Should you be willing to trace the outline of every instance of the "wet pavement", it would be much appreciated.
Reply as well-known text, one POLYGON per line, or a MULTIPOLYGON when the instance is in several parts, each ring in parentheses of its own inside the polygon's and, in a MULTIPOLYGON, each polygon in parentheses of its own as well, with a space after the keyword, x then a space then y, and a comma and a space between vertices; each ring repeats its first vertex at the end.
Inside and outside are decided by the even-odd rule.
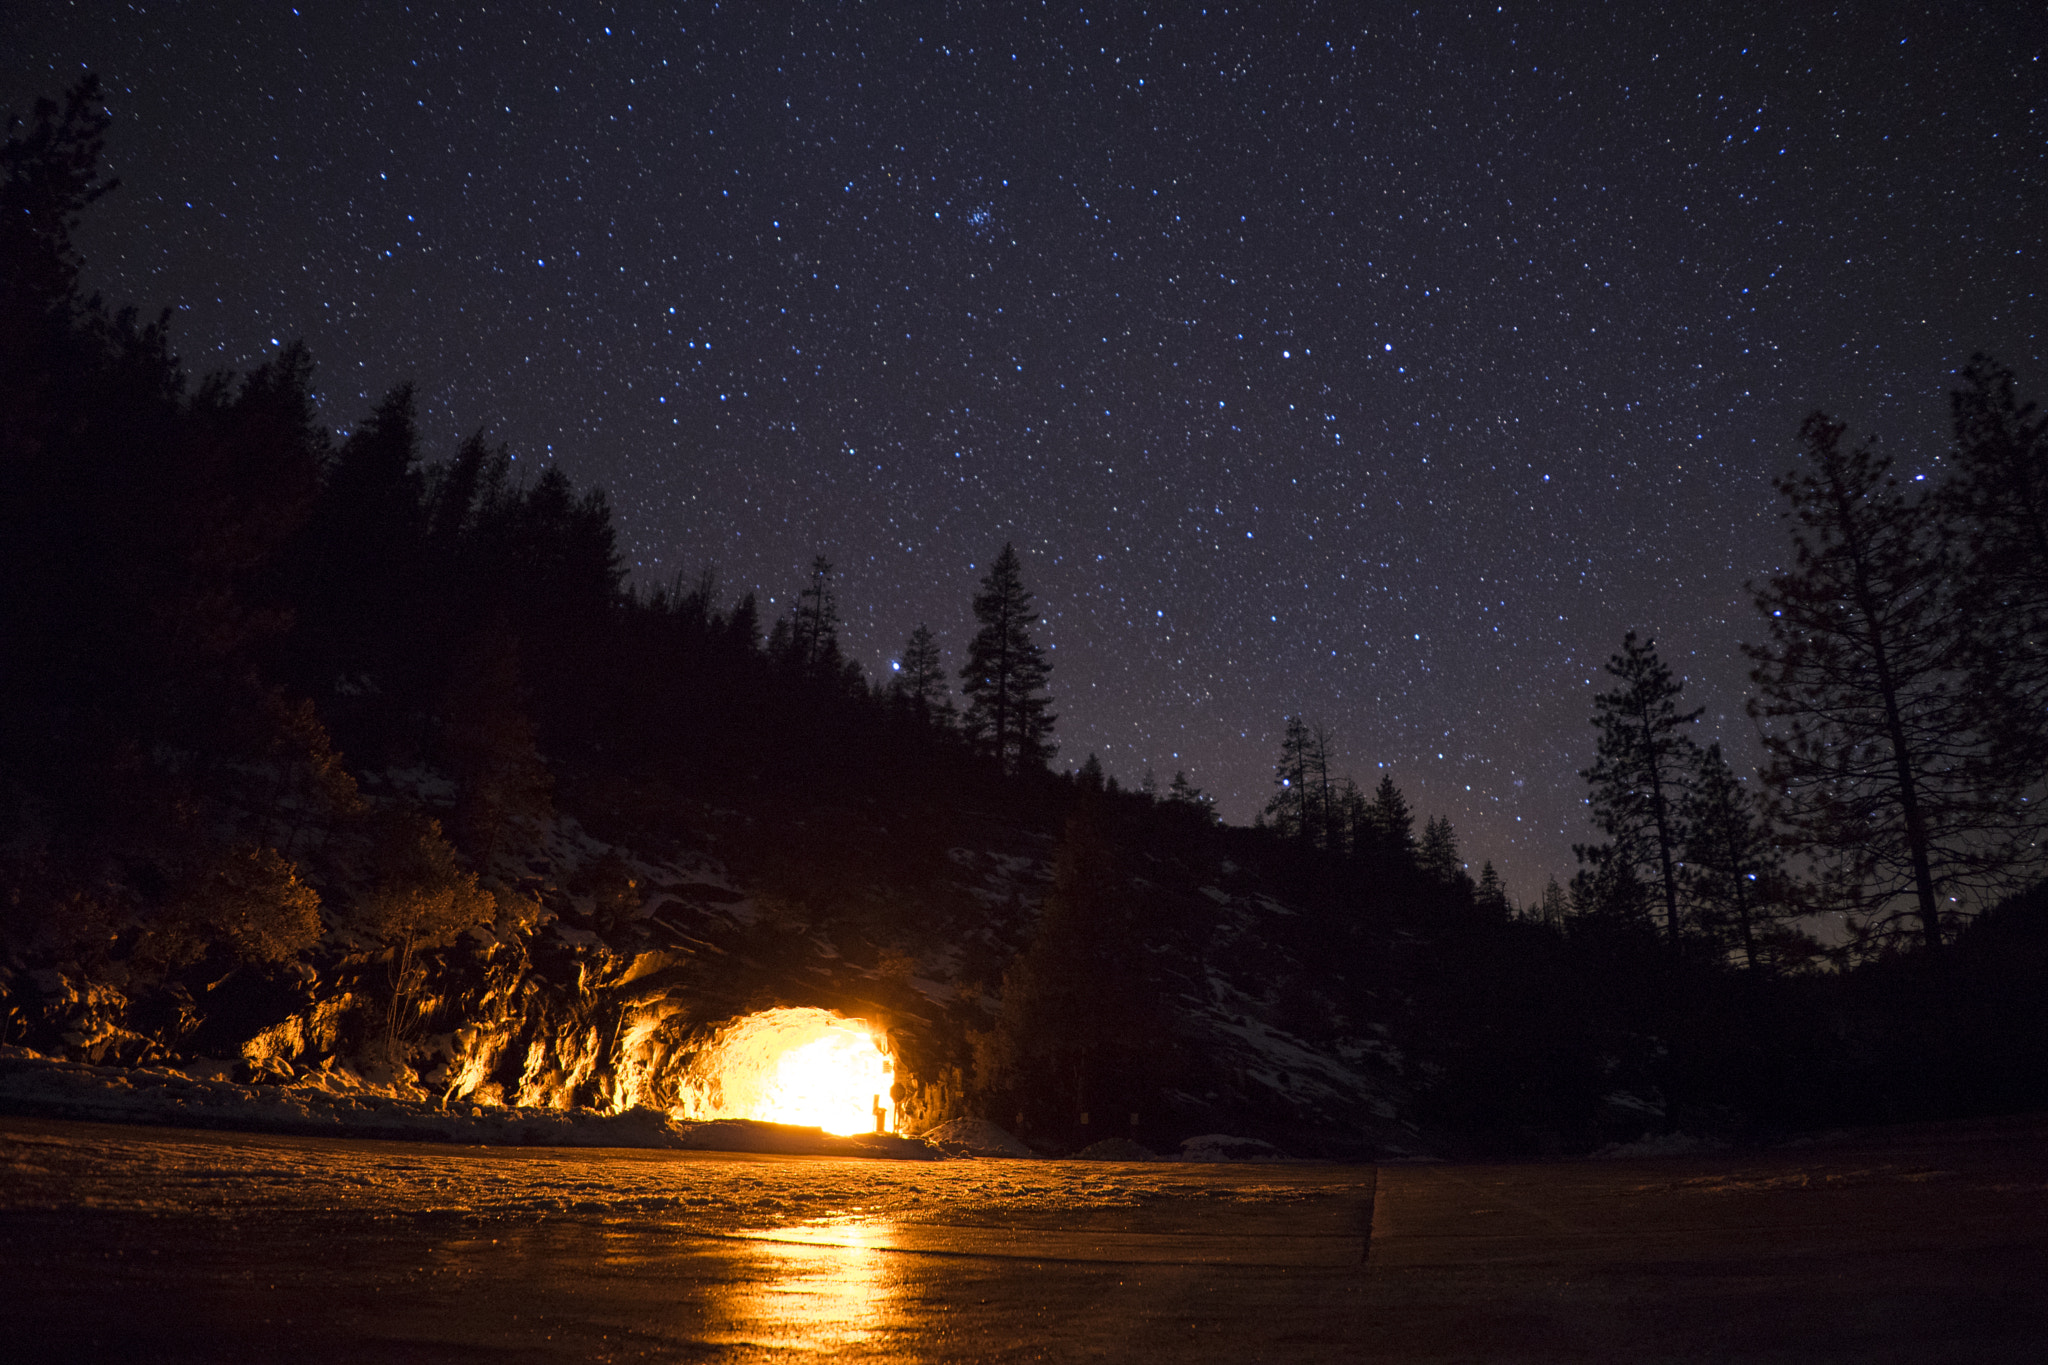
POLYGON ((1904 1362, 2048 1362, 2048 1121, 2035 1119, 1864 1133, 1808 1146, 1757 1153, 1505 1166, 1450 1165, 1383 1169, 1364 1291, 1367 1355, 1393 1360, 1730 1360, 1904 1362))
POLYGON ((209 1133, 0 1118, 0 1354, 11 1360, 559 1361, 656 1360, 2046 1360, 2048 1342, 2048 1125, 2012 1123, 1885 1135, 1761 1154, 1495 1166, 1199 1166, 987 1161, 892 1163, 691 1153, 481 1149, 209 1133))

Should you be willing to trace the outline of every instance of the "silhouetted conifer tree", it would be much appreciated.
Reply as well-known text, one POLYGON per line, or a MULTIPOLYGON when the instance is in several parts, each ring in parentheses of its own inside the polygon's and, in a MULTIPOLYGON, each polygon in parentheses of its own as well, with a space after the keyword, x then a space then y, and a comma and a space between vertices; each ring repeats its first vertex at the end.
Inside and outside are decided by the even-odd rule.
MULTIPOLYGON (((1666 935, 1675 943, 1681 931, 1680 866, 1686 835, 1684 824, 1687 791, 1699 765, 1698 748, 1684 728, 1697 722, 1701 708, 1681 713, 1675 706, 1684 686, 1656 654, 1653 640, 1640 641, 1632 630, 1625 634, 1622 651, 1610 658, 1605 670, 1618 684, 1594 698, 1593 725, 1599 730, 1594 766, 1580 773, 1589 783, 1590 819, 1609 840, 1599 860, 1616 875, 1636 875, 1654 888, 1664 910, 1666 935)), ((1582 860, 1593 856, 1581 849, 1582 860)))
POLYGON ((276 688, 263 692, 263 720, 269 736, 267 771, 256 769, 267 780, 249 794, 249 803, 257 816, 256 838, 261 845, 275 845, 284 856, 291 856, 302 832, 310 825, 331 834, 335 825, 359 815, 364 808, 355 778, 345 766, 311 700, 288 701, 276 688))
POLYGON ((439 754, 457 784, 452 834, 475 868, 488 873, 492 860, 521 824, 534 832, 551 817, 551 780, 536 749, 534 726, 527 713, 520 675, 518 644, 501 623, 471 634, 454 658, 451 681, 443 697, 444 723, 439 754))
POLYGON ((474 531, 476 508, 492 498, 495 488, 502 484, 510 459, 505 446, 489 447, 480 431, 463 441, 455 456, 427 471, 425 501, 426 536, 436 571, 446 572, 456 563, 466 536, 474 531))
POLYGON ((921 622, 906 642, 892 686, 892 694, 921 722, 943 728, 951 728, 956 714, 949 692, 937 642, 927 627, 921 622))
POLYGON ((1997 885, 2020 861, 2020 814, 1982 785, 1983 749, 1961 698, 1962 636, 1945 584, 1938 532, 1926 501, 1909 495, 1869 444, 1845 448, 1845 426, 1817 412, 1801 425, 1802 463, 1776 483, 1787 500, 1796 557, 1792 570, 1772 577, 1754 597, 1769 631, 1766 643, 1747 646, 1758 694, 1749 701, 1771 759, 1765 777, 1793 850, 1815 862, 1824 890, 1868 931, 1887 936, 1907 910, 1928 948, 1941 946, 1944 911, 1954 914, 1962 892, 1997 885))
POLYGON ((1332 797, 1331 827, 1333 831, 1330 847, 1336 851, 1357 855, 1371 846, 1369 806, 1368 800, 1351 777, 1346 776, 1336 788, 1332 797))
POLYGON ((1452 825, 1446 817, 1433 817, 1428 820, 1416 854, 1416 866, 1423 875, 1432 881, 1447 887, 1456 885, 1465 876, 1452 825))
MULTIPOLYGON (((109 117, 99 76, 87 72, 67 90, 62 100, 37 99, 24 128, 11 118, 0 153, 0 315, 9 323, 0 342, 0 355, 32 374, 44 368, 28 350, 39 335, 55 339, 47 329, 67 330, 83 311, 76 293, 81 263, 73 238, 85 209, 119 185, 102 177, 100 165, 109 117)), ((0 420, 17 419, 24 414, 14 409, 0 420)))
POLYGON ((1214 799, 1190 782, 1184 770, 1176 770, 1167 792, 1166 800, 1170 805, 1196 814, 1207 824, 1215 824, 1214 799))
POLYGON ((1054 748, 1051 738, 1054 720, 1044 688, 1051 667, 1030 635, 1039 618, 1021 579, 1021 564, 1012 545, 1006 544, 986 575, 972 605, 980 627, 970 643, 967 661, 959 673, 968 703, 964 726, 969 736, 1009 774, 1046 762, 1054 748))
POLYGON ((414 388, 409 382, 393 389, 335 453, 298 557, 305 580, 298 593, 302 617, 298 643, 317 651, 323 686, 332 686, 344 668, 367 675, 371 685, 389 692, 413 681, 398 675, 417 666, 411 655, 419 641, 415 609, 422 586, 426 478, 420 465, 414 388))
POLYGON ((1511 908, 1505 888, 1491 862, 1483 862, 1482 872, 1475 892, 1475 906, 1481 910, 1503 919, 1511 915, 1511 908))
POLYGON ((1336 789, 1333 785, 1329 762, 1330 736, 1319 724, 1310 727, 1310 759, 1304 815, 1307 834, 1317 845, 1326 849, 1335 849, 1341 846, 1340 811, 1336 802, 1336 789))
POLYGON ((759 608, 755 594, 750 591, 743 594, 726 618, 725 631, 729 644, 735 648, 749 652, 760 649, 761 643, 759 608))
POLYGON ((1416 852, 1412 810, 1389 773, 1383 775, 1368 806, 1368 826, 1371 842, 1368 860, 1382 875, 1397 876, 1414 871, 1416 852))
POLYGON ((1269 825, 1281 838, 1307 842, 1313 838, 1315 816, 1312 783, 1315 759, 1313 736, 1306 721, 1299 714, 1286 717, 1281 751, 1272 779, 1274 791, 1263 811, 1269 825))
POLYGON ((1070 820, 1055 863, 1054 878, 1030 943, 1003 975, 1001 1012, 994 1027, 976 1041, 978 1085, 986 1101, 1007 1114, 1021 1106, 1036 1128, 1091 1137, 1078 1123, 1080 1113, 1093 1113, 1096 1132, 1116 1113, 1152 1108, 1158 1051, 1164 1038, 1156 983, 1146 975, 1150 959, 1133 916, 1133 901, 1112 849, 1086 813, 1070 820))
POLYGON ((1635 868, 1618 856, 1612 843, 1593 846, 1574 846, 1582 865, 1570 881, 1569 896, 1571 918, 1652 935, 1657 933, 1651 919, 1651 887, 1639 876, 1635 868))
POLYGON ((1685 814, 1684 877, 1696 924, 1719 941, 1740 948, 1746 966, 1760 967, 1760 931, 1782 918, 1785 894, 1783 860, 1750 795, 1723 758, 1717 742, 1700 754, 1698 772, 1689 786, 1685 814))
POLYGON ((1951 546, 1957 601, 1969 605, 1963 617, 1969 686, 1963 698, 1971 724, 1987 741, 1978 761, 1980 785, 2017 806, 2019 796, 2048 776, 2048 421, 2034 404, 2016 400, 2012 371, 1979 354, 1962 370, 1963 386, 1951 394, 1955 449, 1951 457, 1952 473, 1937 496, 1951 546))
POLYGON ((823 555, 814 556, 810 577, 795 595, 781 652, 801 671, 822 677, 838 677, 844 664, 838 640, 838 630, 841 623, 833 580, 834 568, 823 555))

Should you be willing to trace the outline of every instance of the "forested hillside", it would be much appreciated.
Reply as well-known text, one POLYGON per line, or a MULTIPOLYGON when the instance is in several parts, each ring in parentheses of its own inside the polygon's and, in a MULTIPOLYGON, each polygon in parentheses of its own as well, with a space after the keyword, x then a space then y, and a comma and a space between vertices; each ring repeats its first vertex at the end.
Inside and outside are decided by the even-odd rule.
MULTIPOLYGON (((966 677, 946 679, 922 629, 885 685, 840 655, 832 567, 820 559, 780 620, 704 575, 656 587, 625 582, 604 495, 476 437, 451 451, 422 450, 411 390, 395 390, 335 439, 314 399, 316 358, 293 345, 246 374, 187 375, 165 318, 109 308, 86 290, 72 233, 106 186, 96 167, 106 122, 89 81, 9 134, 0 231, 0 1043, 99 1062, 183 1064, 266 1081, 378 1087, 429 1098, 610 1108, 674 1102, 675 1069, 717 1024, 768 1005, 819 1005, 881 1021, 898 1042, 905 1119, 984 1116, 1059 1151, 1113 1131, 1159 1145, 1213 1130, 1264 1137, 1305 1155, 1434 1150, 1573 1151, 1670 1129, 1732 1138, 1790 1127, 2039 1107, 2043 1097, 2048 901, 2034 893, 1971 919, 1932 903, 1945 866, 1988 887, 2032 863, 2029 831, 1964 793, 2031 788, 2036 637, 2011 614, 1948 667, 1990 701, 1966 724, 2003 735, 1997 769, 1948 767, 1947 805, 1897 814, 1898 845, 1851 841, 1826 735, 1786 730, 1773 785, 1812 834, 1793 871, 1836 889, 1883 863, 1909 910, 1864 906, 1869 951, 1831 959, 1787 926, 1808 904, 1719 759, 1678 743, 1684 718, 1647 642, 1627 641, 1590 779, 1601 834, 1576 884, 1522 913, 1489 874, 1466 875, 1447 820, 1416 820, 1391 778, 1369 794, 1334 783, 1307 723, 1291 725, 1269 822, 1226 828, 1190 784, 1122 790, 1093 763, 1050 769, 1056 686, 1030 637, 1038 616, 1014 553, 997 555, 981 588, 966 677), (1651 790, 1639 769, 1669 760, 1687 772, 1684 849, 1651 790)), ((1777 699, 1801 697, 1799 670, 1834 666, 1809 626, 1759 653, 1777 699)), ((1768 588, 1792 612, 1805 600, 1792 580, 1768 588)))

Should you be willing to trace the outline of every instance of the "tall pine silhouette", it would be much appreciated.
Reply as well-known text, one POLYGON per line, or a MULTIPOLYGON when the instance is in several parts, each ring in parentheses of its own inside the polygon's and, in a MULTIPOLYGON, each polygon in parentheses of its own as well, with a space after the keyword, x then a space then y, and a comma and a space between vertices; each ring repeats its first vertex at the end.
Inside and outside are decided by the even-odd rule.
POLYGON ((1366 836, 1363 847, 1355 849, 1379 876, 1399 878, 1413 874, 1415 868, 1416 848, 1412 809, 1388 772, 1383 774, 1370 801, 1365 806, 1364 829, 1366 836))
POLYGON ((938 644, 927 626, 920 623, 906 642, 891 688, 892 695, 922 723, 950 728, 955 718, 955 709, 949 696, 938 644))
POLYGON ((1315 776, 1317 757, 1314 737, 1305 719, 1298 714, 1286 718, 1281 752, 1272 781, 1275 789, 1263 812, 1273 829, 1282 837, 1306 842, 1312 839, 1315 822, 1315 776))
POLYGON ((1686 814, 1685 879, 1696 919, 1703 930, 1728 947, 1739 948, 1748 967, 1759 968, 1762 931, 1783 918, 1784 894, 1783 860, 1752 799, 1714 744, 1699 756, 1699 767, 1689 791, 1686 814))
POLYGON ((1697 746, 1687 732, 1702 711, 1679 712, 1677 704, 1683 685, 1655 653, 1654 640, 1640 641, 1631 630, 1625 634, 1622 651, 1610 658, 1605 670, 1618 684, 1594 698, 1593 725, 1599 730, 1595 763, 1581 774, 1588 781, 1591 819, 1609 841, 1601 849, 1581 849, 1584 860, 1610 862, 1618 875, 1634 877, 1650 888, 1664 910, 1666 935, 1675 942, 1681 930, 1680 868, 1685 840, 1685 799, 1699 763, 1697 746))
POLYGON ((1947 593, 1938 533, 1927 501, 1908 494, 1870 444, 1847 446, 1844 425, 1816 412, 1803 423, 1800 466, 1776 482, 1793 525, 1794 567, 1771 578, 1754 598, 1769 630, 1765 642, 1744 647, 1756 664, 1750 713, 1761 720, 1770 763, 1765 777, 1794 850, 1813 860, 1827 890, 1867 928, 1884 935, 1905 917, 1917 921, 1917 935, 1931 949, 1943 942, 1942 906, 1980 876, 1995 879, 2014 864, 2013 818, 1976 781, 1983 754, 1956 686, 1963 657, 1958 617, 1947 593))
POLYGON ((1051 735, 1056 717, 1048 711, 1051 700, 1044 690, 1051 667, 1030 632, 1039 621, 1031 593, 1023 588, 1020 562, 1013 547, 1006 543, 974 597, 973 610, 980 627, 970 643, 967 662, 961 670, 962 690, 968 702, 964 725, 969 736, 1009 774, 1046 761, 1054 750, 1051 735))
POLYGON ((1971 683, 1966 700, 1972 725, 1987 736, 1981 782, 2014 800, 2048 773, 2048 420, 2033 403, 2016 399, 2012 371, 1979 354, 1962 371, 1963 386, 1951 394, 1955 449, 1950 458, 1953 473, 1938 496, 1961 601, 1967 601, 1965 663, 1971 683))

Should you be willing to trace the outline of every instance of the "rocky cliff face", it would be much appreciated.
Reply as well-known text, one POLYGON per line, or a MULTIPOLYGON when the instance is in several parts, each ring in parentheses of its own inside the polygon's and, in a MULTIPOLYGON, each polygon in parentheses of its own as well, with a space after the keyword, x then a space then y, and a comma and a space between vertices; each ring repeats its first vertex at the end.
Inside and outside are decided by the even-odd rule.
MULTIPOLYGON (((996 1019, 1003 966, 1030 937, 1051 881, 1056 839, 1040 830, 986 823, 975 845, 934 846, 888 873, 823 843, 822 863, 846 873, 828 892, 790 873, 790 858, 741 847, 729 862, 713 837, 656 855, 598 838, 561 815, 482 875, 500 910, 442 947, 422 951, 404 980, 400 948, 368 939, 342 908, 363 886, 329 885, 326 933, 307 954, 273 971, 244 968, 208 984, 142 982, 131 968, 79 960, 8 963, 6 1039, 91 1064, 169 1065, 195 1076, 459 1105, 598 1111, 675 1110, 686 1070, 722 1025, 759 1009, 810 1005, 865 1019, 887 1032, 897 1055, 897 1121, 912 1132, 967 1114, 974 1105, 974 1038, 996 1019)), ((1282 932, 1300 913, 1227 860, 1144 867, 1123 893, 1148 899, 1171 928, 1144 950, 1167 962, 1176 1082, 1137 1117, 1142 1134, 1162 1146, 1205 1131, 1257 1134, 1298 1152, 1414 1151, 1402 1054, 1373 1023, 1344 1017, 1308 985, 1316 974, 1282 932)), ((1127 1115, 1095 1115, 1086 1137, 1125 1137, 1127 1115)), ((844 845, 890 837, 857 821, 832 836, 844 845)))

